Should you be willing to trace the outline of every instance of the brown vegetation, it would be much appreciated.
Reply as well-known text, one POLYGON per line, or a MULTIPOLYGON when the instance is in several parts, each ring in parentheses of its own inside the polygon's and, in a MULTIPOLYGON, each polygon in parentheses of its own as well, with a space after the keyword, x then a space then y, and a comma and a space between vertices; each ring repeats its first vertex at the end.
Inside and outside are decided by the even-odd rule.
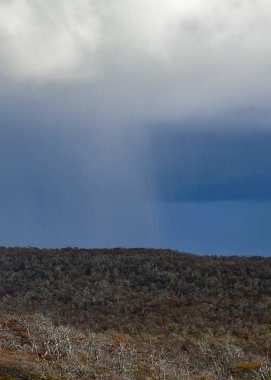
POLYGON ((138 249, 88 250, 69 248, 58 250, 40 250, 33 248, 0 248, 0 379, 147 379, 258 379, 267 380, 271 378, 270 360, 271 332, 271 259, 258 257, 202 257, 173 251, 138 249))

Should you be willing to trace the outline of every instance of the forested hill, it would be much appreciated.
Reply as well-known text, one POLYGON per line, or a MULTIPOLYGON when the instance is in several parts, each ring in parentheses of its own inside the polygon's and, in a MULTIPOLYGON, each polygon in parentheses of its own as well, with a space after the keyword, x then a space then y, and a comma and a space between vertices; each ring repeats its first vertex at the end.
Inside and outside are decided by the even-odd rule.
POLYGON ((0 307, 2 318, 8 315, 33 318, 38 314, 48 319, 57 326, 71 326, 79 331, 87 330, 95 334, 104 334, 109 337, 113 334, 121 334, 135 340, 139 335, 142 342, 148 337, 152 337, 154 345, 175 355, 177 349, 189 356, 198 350, 201 342, 209 342, 211 338, 217 344, 232 344, 246 354, 267 357, 271 346, 271 259, 259 257, 231 257, 199 256, 167 250, 137 249, 79 249, 73 248, 40 250, 35 248, 2 248, 0 250, 0 307))

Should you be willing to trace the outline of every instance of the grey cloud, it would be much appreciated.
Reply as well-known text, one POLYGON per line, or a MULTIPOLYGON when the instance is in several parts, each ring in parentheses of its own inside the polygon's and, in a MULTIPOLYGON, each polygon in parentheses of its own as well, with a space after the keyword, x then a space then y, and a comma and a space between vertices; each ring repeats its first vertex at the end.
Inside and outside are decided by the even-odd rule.
POLYGON ((270 70, 271 54, 270 45, 271 5, 265 0, 254 2, 247 0, 218 3, 214 0, 207 3, 202 0, 184 1, 171 0, 165 1, 142 0, 135 2, 131 0, 100 1, 88 0, 69 1, 59 0, 49 4, 41 1, 14 0, 9 2, 2 0, 0 4, 0 34, 1 38, 0 65, 5 78, 0 79, 6 84, 1 87, 23 87, 28 92, 46 93, 69 84, 72 94, 77 87, 86 89, 78 97, 83 102, 93 101, 102 114, 106 108, 111 118, 115 114, 117 124, 121 118, 128 124, 140 115, 143 120, 179 120, 195 115, 213 115, 239 107, 264 104, 270 96, 270 70))

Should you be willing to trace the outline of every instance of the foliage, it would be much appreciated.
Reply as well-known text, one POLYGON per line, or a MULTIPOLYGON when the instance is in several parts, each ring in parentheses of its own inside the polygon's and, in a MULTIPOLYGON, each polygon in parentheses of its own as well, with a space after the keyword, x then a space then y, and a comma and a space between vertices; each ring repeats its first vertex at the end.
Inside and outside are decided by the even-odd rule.
POLYGON ((271 273, 271 258, 251 257, 200 257, 190 254, 161 250, 139 249, 87 250, 72 248, 57 250, 39 250, 35 248, 4 248, 0 249, 0 308, 2 316, 0 320, 0 378, 36 379, 102 379, 217 379, 244 378, 268 380, 270 375, 271 273))

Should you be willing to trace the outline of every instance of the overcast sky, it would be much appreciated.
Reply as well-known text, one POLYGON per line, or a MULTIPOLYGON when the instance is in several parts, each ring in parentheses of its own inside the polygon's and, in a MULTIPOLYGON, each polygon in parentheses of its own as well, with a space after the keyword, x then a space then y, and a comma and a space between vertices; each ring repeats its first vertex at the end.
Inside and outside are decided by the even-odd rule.
POLYGON ((151 246, 214 254, 270 254, 271 190, 271 3, 266 0, 228 0, 223 2, 216 0, 136 0, 54 0, 47 2, 40 0, 0 0, 0 244, 7 245, 108 247, 113 246, 151 246))

